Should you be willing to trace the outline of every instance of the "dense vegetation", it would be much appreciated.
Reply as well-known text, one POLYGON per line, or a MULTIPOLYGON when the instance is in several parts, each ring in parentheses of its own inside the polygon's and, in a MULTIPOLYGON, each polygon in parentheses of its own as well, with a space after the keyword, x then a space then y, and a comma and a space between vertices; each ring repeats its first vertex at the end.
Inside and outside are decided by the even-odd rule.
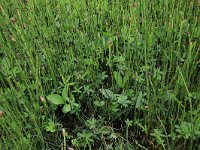
POLYGON ((136 149, 193 150, 200 149, 200 78, 200 23, 199 18, 200 8, 197 0, 164 0, 160 1, 154 0, 77 0, 60 0, 56 1, 44 0, 0 0, 0 150, 29 150, 50 149, 54 150, 61 149, 65 150, 69 146, 75 149, 93 149, 111 150, 136 149))

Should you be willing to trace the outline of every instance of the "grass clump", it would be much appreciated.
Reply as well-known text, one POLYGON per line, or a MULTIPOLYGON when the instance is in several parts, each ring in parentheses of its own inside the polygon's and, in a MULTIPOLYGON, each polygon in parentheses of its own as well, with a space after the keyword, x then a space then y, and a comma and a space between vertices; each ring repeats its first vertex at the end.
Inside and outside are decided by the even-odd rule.
POLYGON ((0 149, 20 149, 66 149, 70 147, 77 149, 175 149, 199 149, 200 135, 200 71, 199 35, 200 31, 199 18, 200 11, 198 1, 194 0, 190 1, 185 0, 179 1, 170 0, 166 1, 155 1, 123 0, 119 1, 105 0, 80 1, 64 0, 57 1, 15 0, 1 0, 0 5, 0 110, 0 149))

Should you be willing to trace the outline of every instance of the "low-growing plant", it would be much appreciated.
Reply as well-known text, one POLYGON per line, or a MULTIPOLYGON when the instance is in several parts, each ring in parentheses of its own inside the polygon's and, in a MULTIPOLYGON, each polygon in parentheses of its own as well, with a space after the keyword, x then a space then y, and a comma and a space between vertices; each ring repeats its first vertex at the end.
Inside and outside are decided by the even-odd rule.
POLYGON ((75 102, 75 99, 73 95, 72 94, 68 95, 68 87, 65 87, 62 92, 62 96, 61 96, 58 94, 51 94, 47 96, 47 100, 50 100, 48 101, 55 105, 63 105, 62 110, 62 112, 66 114, 66 113, 70 112, 72 115, 73 113, 76 114, 80 111, 80 107, 78 103, 75 102))
POLYGON ((36 0, 0 0, 0 7, 0 130, 0 149, 4 150, 11 149, 21 150, 26 149, 65 149, 73 147, 77 149, 139 149, 181 149, 194 150, 199 149, 200 129, 199 124, 200 92, 200 58, 199 39, 200 23, 199 19, 200 9, 198 0, 186 0, 178 1, 174 0, 160 1, 122 0, 118 1, 108 0, 81 0, 77 1, 71 0, 48 1, 36 0), (61 133, 62 128, 66 133, 64 137, 61 133))

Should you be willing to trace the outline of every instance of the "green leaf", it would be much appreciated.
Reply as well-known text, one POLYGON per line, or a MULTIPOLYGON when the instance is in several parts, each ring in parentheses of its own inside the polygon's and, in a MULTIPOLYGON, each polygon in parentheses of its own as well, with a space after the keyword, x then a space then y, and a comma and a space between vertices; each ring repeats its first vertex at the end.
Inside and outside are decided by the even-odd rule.
POLYGON ((144 100, 144 96, 142 92, 140 91, 139 95, 136 102, 136 108, 141 108, 142 105, 143 107, 144 100))
POLYGON ((135 108, 136 106, 136 108, 140 108, 141 104, 141 99, 137 99, 136 104, 135 108))
POLYGON ((115 99, 116 97, 114 93, 110 90, 108 89, 100 89, 101 94, 105 97, 108 98, 115 99))
POLYGON ((112 104, 111 108, 112 112, 116 112, 119 111, 119 107, 118 109, 119 104, 115 103, 112 103, 112 104))
POLYGON ((62 97, 65 101, 68 97, 68 86, 64 86, 66 87, 62 90, 62 97))
POLYGON ((118 103, 124 106, 124 107, 128 107, 128 104, 131 104, 131 102, 132 101, 128 100, 128 96, 126 95, 119 95, 117 98, 117 103, 118 103))
POLYGON ((123 88, 124 86, 123 80, 119 72, 114 72, 114 77, 119 87, 123 88))
POLYGON ((47 96, 47 100, 48 100, 52 103, 56 105, 64 104, 65 103, 64 100, 60 95, 56 94, 51 94, 47 96))
POLYGON ((94 101, 94 105, 98 107, 103 107, 105 104, 105 102, 103 101, 94 101))
POLYGON ((63 113, 67 113, 71 111, 71 106, 69 104, 65 104, 62 110, 63 113))
POLYGON ((49 120, 47 124, 45 126, 46 131, 53 132, 57 131, 56 130, 56 126, 54 122, 55 121, 49 120))

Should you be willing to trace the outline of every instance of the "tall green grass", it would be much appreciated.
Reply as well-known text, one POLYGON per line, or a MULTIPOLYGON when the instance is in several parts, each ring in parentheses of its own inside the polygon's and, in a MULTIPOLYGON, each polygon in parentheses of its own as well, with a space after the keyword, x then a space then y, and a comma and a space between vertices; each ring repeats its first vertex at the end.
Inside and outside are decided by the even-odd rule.
POLYGON ((44 0, 1 0, 0 5, 0 110, 3 114, 0 118, 0 149, 5 150, 14 149, 18 150, 37 149, 65 149, 64 143, 76 149, 172 149, 199 149, 200 129, 200 57, 199 36, 200 32, 199 17, 200 11, 198 2, 194 0, 185 0, 177 1, 173 0, 161 1, 122 0, 118 1, 110 0, 81 0, 77 1, 67 0, 52 1, 44 0), (45 97, 52 93, 60 94, 67 85, 69 86, 68 92, 69 98, 74 100, 81 107, 66 114, 62 113, 62 107, 51 104, 45 97), (65 139, 60 131, 65 127, 66 135, 65 139))

